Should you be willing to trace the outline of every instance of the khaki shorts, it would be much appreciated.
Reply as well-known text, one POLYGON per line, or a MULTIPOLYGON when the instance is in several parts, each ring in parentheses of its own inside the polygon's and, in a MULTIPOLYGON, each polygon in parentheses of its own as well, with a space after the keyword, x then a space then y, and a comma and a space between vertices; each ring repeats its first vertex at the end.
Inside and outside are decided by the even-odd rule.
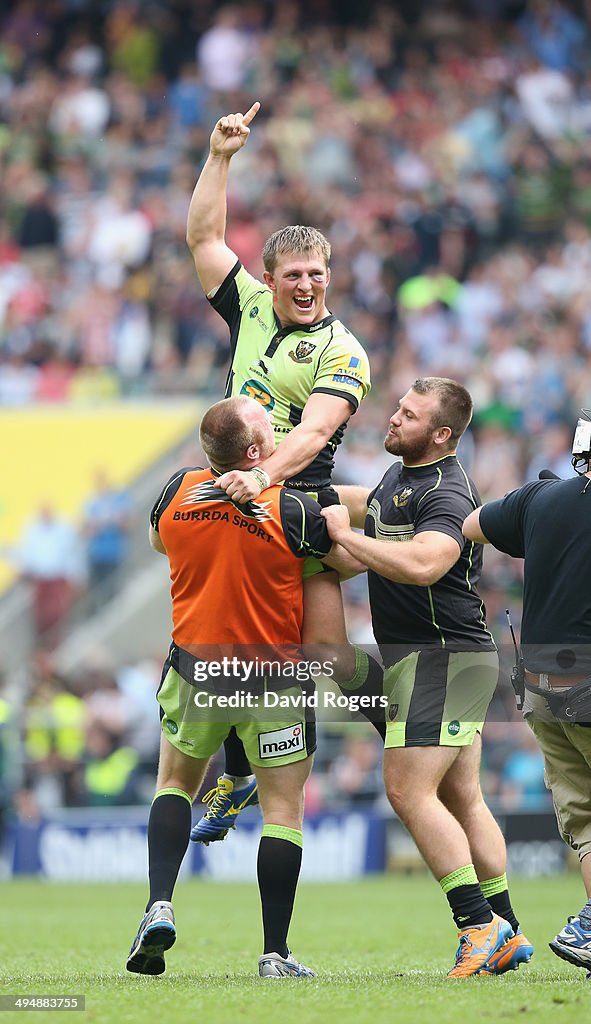
MULTIPOLYGON (((219 698, 188 683, 170 664, 166 663, 163 677, 157 696, 161 709, 162 730, 167 739, 175 748, 192 757, 208 758, 218 750, 233 726, 244 745, 248 759, 253 766, 260 767, 282 766, 298 762, 310 756, 316 750, 316 729, 313 709, 290 710, 284 707, 266 707, 266 700, 274 704, 277 694, 252 697, 252 707, 241 706, 237 708, 223 706, 219 698)), ((300 686, 280 691, 279 698, 302 696, 300 686)))
POLYGON ((498 655, 496 651, 448 652, 443 649, 430 649, 412 653, 384 671, 384 690, 389 702, 386 711, 386 733, 385 748, 420 746, 467 746, 473 744, 476 733, 481 732, 489 705, 498 681, 498 655))
POLYGON ((548 710, 543 696, 526 691, 523 713, 526 720, 537 739, 544 757, 546 787, 551 791, 559 831, 564 841, 582 858, 591 851, 591 728, 581 725, 573 725, 556 719, 548 710))

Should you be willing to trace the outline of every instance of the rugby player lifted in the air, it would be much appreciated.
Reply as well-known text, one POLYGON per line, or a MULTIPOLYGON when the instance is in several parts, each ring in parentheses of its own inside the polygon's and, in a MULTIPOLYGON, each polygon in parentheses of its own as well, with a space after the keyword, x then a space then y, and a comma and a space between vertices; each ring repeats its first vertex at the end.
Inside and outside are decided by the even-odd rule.
MULTIPOLYGON (((268 239, 263 249, 264 283, 251 276, 225 242, 227 181, 231 158, 245 145, 260 104, 256 101, 246 113, 230 114, 219 119, 210 137, 210 152, 194 190, 188 215, 187 238, 201 284, 212 306, 229 324, 231 340, 231 361, 225 397, 242 394, 255 398, 269 411, 275 431, 276 451, 253 472, 235 471, 223 475, 218 482, 235 501, 254 499, 270 484, 285 481, 290 487, 314 494, 323 505, 339 501, 330 485, 336 449, 348 420, 370 388, 368 357, 359 342, 327 308, 326 293, 330 280, 330 242, 315 228, 299 225, 283 227, 268 239)), ((335 678, 344 693, 382 695, 382 668, 362 651, 348 645, 338 575, 311 559, 304 575, 304 643, 309 653, 311 645, 324 644, 319 660, 326 661, 328 646, 335 657, 335 678)), ((223 839, 242 807, 256 801, 256 783, 240 742, 233 733, 226 743, 226 771, 209 797, 210 809, 193 830, 192 839, 207 842, 223 839)), ((383 738, 386 729, 377 705, 367 713, 383 738)))

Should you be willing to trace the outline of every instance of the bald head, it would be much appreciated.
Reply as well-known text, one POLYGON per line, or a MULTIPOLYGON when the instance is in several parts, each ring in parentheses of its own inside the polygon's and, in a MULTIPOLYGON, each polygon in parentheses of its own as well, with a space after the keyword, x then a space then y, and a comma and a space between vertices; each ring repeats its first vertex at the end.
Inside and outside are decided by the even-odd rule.
POLYGON ((250 468, 271 455, 274 449, 274 435, 271 419, 262 406, 252 398, 245 396, 237 396, 218 402, 208 409, 200 424, 200 443, 212 466, 221 470, 250 468))

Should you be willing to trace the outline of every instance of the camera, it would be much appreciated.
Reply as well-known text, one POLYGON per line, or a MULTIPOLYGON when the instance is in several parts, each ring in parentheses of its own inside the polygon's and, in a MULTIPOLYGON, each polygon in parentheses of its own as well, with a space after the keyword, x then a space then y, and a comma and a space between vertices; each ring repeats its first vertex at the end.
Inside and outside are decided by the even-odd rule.
POLYGON ((578 419, 572 446, 572 463, 576 470, 578 463, 583 462, 588 465, 591 461, 591 410, 581 409, 582 416, 578 419))

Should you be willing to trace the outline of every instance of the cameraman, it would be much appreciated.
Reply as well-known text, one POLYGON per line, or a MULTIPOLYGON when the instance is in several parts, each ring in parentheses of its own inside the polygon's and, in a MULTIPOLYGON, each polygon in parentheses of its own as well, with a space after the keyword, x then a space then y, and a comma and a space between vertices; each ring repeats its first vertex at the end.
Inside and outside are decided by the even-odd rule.
POLYGON ((591 970, 591 763, 591 588, 588 581, 591 553, 591 412, 584 410, 574 437, 572 464, 578 475, 564 481, 543 470, 540 480, 529 483, 473 511, 464 522, 463 533, 470 540, 490 544, 511 556, 524 558, 523 612, 521 632, 525 691, 524 714, 544 754, 546 782, 552 794, 559 830, 566 843, 577 852, 588 900, 578 915, 570 920, 549 945, 558 956, 579 967, 591 970))

